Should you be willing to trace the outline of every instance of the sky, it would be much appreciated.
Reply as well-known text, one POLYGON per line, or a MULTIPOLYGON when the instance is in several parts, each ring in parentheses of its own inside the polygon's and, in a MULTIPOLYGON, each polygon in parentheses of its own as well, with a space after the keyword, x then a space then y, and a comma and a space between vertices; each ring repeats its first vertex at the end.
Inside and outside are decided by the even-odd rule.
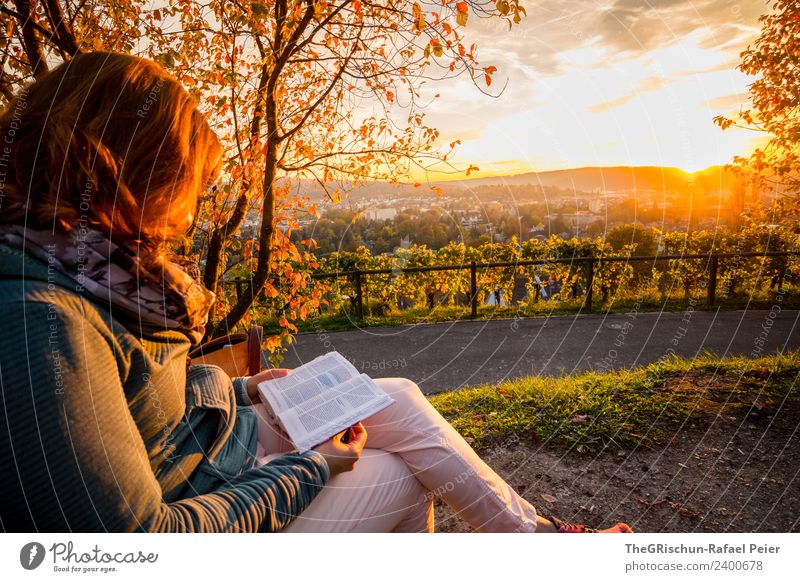
POLYGON ((428 108, 426 121, 441 131, 443 145, 460 138, 456 164, 474 163, 481 169, 477 175, 512 174, 587 166, 642 165, 670 166, 692 171, 729 162, 734 155, 748 154, 763 137, 752 131, 730 129, 723 132, 712 121, 715 115, 736 113, 747 100, 747 86, 753 79, 736 70, 742 52, 759 34, 758 16, 769 8, 764 0, 529 0, 523 3, 529 15, 509 32, 507 24, 471 18, 465 30, 469 42, 477 42, 480 66, 497 66, 491 90, 505 88, 499 98, 483 96, 466 77, 440 82, 434 90, 442 95, 428 108))

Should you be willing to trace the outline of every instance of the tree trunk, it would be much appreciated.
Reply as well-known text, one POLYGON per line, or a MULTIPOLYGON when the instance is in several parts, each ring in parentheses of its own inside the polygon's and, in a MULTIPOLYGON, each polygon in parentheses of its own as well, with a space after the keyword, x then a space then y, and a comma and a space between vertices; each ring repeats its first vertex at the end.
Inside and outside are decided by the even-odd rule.
MULTIPOLYGON (((206 256, 206 261, 203 279, 204 286, 214 293, 218 293, 219 285, 219 279, 221 275, 223 260, 226 244, 239 229, 244 221, 249 200, 247 194, 249 188, 243 184, 239 197, 229 220, 219 228, 212 231, 206 256)), ((213 321, 216 316, 216 302, 209 315, 209 319, 213 321)))
POLYGON ((24 50, 35 78, 48 71, 47 63, 38 33, 34 28, 34 21, 33 6, 30 0, 16 0, 15 4, 17 11, 24 19, 20 24, 24 50))
MULTIPOLYGON (((246 176, 242 183, 240 193, 231 216, 224 226, 212 232, 206 256, 206 266, 204 276, 204 283, 206 287, 216 293, 218 286, 223 256, 226 244, 234 234, 238 232, 246 216, 252 182, 250 177, 246 176)), ((261 70, 258 91, 258 95, 249 131, 249 143, 247 147, 250 160, 260 143, 262 122, 269 80, 269 69, 265 64, 261 70)), ((216 317, 216 303, 209 316, 209 320, 213 321, 216 317)), ((262 46, 256 37, 257 42, 263 56, 264 52, 262 46)), ((240 150, 240 161, 244 163, 245 159, 240 150)))
POLYGON ((48 20, 50 21, 53 32, 52 40, 62 54, 62 58, 66 55, 73 56, 80 52, 80 48, 76 40, 70 25, 65 19, 60 3, 56 0, 44 0, 43 4, 48 20))
MULTIPOLYGON (((250 283, 225 317, 215 325, 208 326, 206 333, 206 340, 226 334, 236 326, 252 305, 255 299, 263 289, 270 276, 270 264, 274 226, 275 194, 275 182, 277 170, 277 152, 278 144, 268 137, 266 146, 264 176, 263 184, 264 202, 262 210, 262 221, 259 233, 259 249, 256 268, 250 283)), ((277 114, 275 101, 270 95, 267 99, 266 112, 268 129, 276 127, 277 114)))

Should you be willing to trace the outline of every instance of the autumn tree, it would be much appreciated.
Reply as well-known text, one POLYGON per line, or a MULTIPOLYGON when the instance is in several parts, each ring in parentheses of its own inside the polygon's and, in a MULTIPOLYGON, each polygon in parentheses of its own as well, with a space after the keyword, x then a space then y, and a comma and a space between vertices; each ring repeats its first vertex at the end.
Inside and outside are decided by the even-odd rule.
POLYGON ((775 219, 796 223, 800 215, 800 4, 794 0, 772 0, 769 12, 760 17, 762 28, 759 36, 742 54, 739 70, 756 78, 749 86, 750 103, 733 118, 718 116, 714 120, 723 130, 735 126, 763 132, 767 138, 766 144, 758 148, 748 157, 738 156, 733 159, 734 167, 758 177, 764 186, 784 194, 774 212, 775 219))
POLYGON ((0 89, 5 100, 24 82, 80 50, 109 50, 152 57, 173 73, 198 100, 227 148, 223 179, 215 190, 202 197, 196 223, 181 249, 204 265, 204 284, 220 297, 207 335, 222 335, 243 319, 260 293, 273 300, 273 307, 283 314, 284 338, 295 329, 291 320, 303 317, 305 300, 316 302, 320 298, 296 293, 309 280, 301 267, 313 265, 313 240, 295 245, 290 238, 300 212, 316 213, 315 205, 299 193, 313 183, 335 201, 342 190, 366 180, 401 181, 443 162, 450 164, 457 142, 440 149, 438 131, 426 124, 424 108, 435 97, 427 86, 449 77, 466 74, 480 91, 490 92, 495 67, 479 63, 476 45, 466 40, 469 18, 504 19, 510 27, 526 13, 518 0, 269 0, 265 2, 166 0, 160 5, 129 0, 72 2, 16 0, 13 7, 1 7, 0 18, 5 34, 0 52, 3 65, 0 89), (223 275, 230 269, 228 249, 234 244, 250 279, 245 291, 229 300, 220 287, 223 275), (237 235, 251 210, 260 216, 253 238, 242 241, 237 235))

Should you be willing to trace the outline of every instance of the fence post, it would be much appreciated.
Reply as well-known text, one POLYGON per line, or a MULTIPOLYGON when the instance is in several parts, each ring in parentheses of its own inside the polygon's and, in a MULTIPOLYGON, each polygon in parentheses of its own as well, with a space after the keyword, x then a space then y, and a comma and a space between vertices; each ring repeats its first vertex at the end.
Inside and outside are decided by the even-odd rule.
POLYGON ((715 295, 717 282, 718 260, 718 256, 712 255, 711 260, 709 277, 709 281, 707 289, 707 305, 713 307, 715 303, 715 295))
POLYGON ((473 260, 470 265, 470 291, 471 313, 472 318, 477 318, 477 306, 478 308, 477 293, 478 293, 477 286, 476 264, 473 260))
POLYGON ((596 259, 592 258, 587 261, 587 288, 585 296, 585 309, 590 312, 592 308, 593 296, 593 290, 594 268, 594 263, 596 259))
POLYGON ((355 294, 356 306, 356 316, 358 320, 363 320, 363 301, 362 288, 361 273, 359 268, 355 268, 354 277, 355 294))

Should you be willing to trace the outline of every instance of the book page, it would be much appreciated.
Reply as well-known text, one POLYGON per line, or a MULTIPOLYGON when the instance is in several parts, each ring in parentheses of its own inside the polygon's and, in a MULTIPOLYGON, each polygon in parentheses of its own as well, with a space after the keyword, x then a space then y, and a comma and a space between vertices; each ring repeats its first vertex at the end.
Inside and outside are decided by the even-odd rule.
POLYGON ((284 428, 300 452, 307 450, 373 414, 385 408, 395 401, 385 394, 369 376, 361 374, 282 413, 280 418, 284 428))
POLYGON ((287 376, 265 381, 259 384, 259 391, 271 407, 274 414, 279 416, 287 410, 322 394, 333 387, 359 375, 355 367, 337 352, 332 352, 316 358, 294 370, 287 376))

